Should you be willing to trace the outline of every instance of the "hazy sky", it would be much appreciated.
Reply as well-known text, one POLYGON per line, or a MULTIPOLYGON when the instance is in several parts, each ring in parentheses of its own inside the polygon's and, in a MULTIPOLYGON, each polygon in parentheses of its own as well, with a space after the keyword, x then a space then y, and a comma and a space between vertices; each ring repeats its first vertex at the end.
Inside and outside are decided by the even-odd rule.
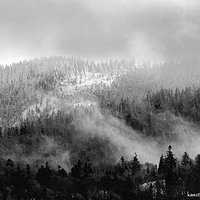
POLYGON ((36 56, 65 55, 96 59, 121 58, 126 58, 141 57, 145 59, 150 59, 155 61, 160 60, 191 58, 199 55, 200 49, 200 0, 0 0, 0 63, 9 63, 17 61, 21 59, 28 59, 36 56))

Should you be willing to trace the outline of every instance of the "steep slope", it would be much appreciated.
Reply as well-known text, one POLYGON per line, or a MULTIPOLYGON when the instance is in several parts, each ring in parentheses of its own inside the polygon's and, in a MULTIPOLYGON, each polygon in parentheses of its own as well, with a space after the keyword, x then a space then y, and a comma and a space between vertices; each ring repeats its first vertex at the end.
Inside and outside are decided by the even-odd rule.
MULTIPOLYGON (((3 131, 1 139, 1 153, 6 158, 11 157, 16 160, 27 162, 34 164, 50 160, 52 161, 52 165, 59 164, 68 169, 74 161, 80 158, 86 160, 90 157, 97 165, 115 162, 123 155, 130 158, 137 152, 139 159, 143 162, 149 161, 157 163, 159 156, 170 143, 177 147, 176 150, 178 156, 181 156, 183 151, 188 150, 192 156, 199 151, 196 141, 199 141, 198 131, 199 126, 176 115, 167 109, 159 110, 152 109, 147 100, 147 94, 159 90, 162 85, 169 86, 168 81, 163 80, 161 85, 162 71, 160 66, 135 68, 131 62, 117 61, 111 61, 108 63, 97 63, 70 58, 56 57, 51 58, 44 58, 16 64, 1 70, 0 115, 0 125, 3 131), (188 148, 191 144, 194 148, 188 148), (94 158, 98 158, 96 162, 94 158)), ((163 66, 165 75, 172 73, 168 69, 163 66)), ((174 81, 172 75, 170 81, 174 81)), ((170 88, 174 89, 171 84, 170 88)))

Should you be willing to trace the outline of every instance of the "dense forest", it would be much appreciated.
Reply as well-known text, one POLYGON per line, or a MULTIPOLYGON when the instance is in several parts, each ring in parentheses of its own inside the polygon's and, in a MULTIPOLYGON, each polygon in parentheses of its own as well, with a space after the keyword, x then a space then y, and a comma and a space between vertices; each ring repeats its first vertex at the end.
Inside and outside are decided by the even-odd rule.
POLYGON ((90 160, 85 161, 77 160, 68 172, 59 165, 55 168, 51 168, 47 162, 43 165, 36 169, 28 164, 24 165, 20 163, 14 163, 11 159, 5 160, 1 160, 0 191, 1 199, 118 199, 160 199, 192 199, 199 195, 200 175, 199 169, 200 157, 199 153, 193 161, 186 152, 185 152, 180 161, 175 158, 170 145, 169 146, 165 156, 161 155, 158 166, 149 163, 141 164, 138 159, 136 153, 132 160, 127 160, 122 156, 120 160, 115 164, 109 165, 105 167, 95 167, 92 165, 90 160))
POLYGON ((173 62, 150 66, 148 62, 143 62, 140 66, 136 66, 135 60, 110 61, 100 63, 73 58, 57 57, 50 57, 21 62, 0 68, 0 153, 1 157, 0 166, 0 199, 152 199, 186 199, 189 194, 196 194, 200 192, 200 156, 198 150, 200 115, 200 69, 198 60, 187 62, 173 62), (190 145, 188 151, 183 148, 183 144, 190 145), (178 140, 183 136, 188 138, 183 142, 178 140), (168 146, 166 154, 162 155, 165 150, 168 146), (89 75, 90 84, 87 83, 89 75))

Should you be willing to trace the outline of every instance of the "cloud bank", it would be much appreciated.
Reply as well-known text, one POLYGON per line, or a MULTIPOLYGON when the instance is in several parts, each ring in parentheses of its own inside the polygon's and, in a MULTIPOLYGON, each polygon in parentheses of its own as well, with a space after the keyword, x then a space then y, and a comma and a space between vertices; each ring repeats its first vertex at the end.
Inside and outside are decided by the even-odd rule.
POLYGON ((142 0, 63 0, 0 0, 0 63, 7 63, 37 56, 62 55, 69 55, 92 59, 126 58, 139 57, 155 61, 170 60, 180 60, 184 58, 192 58, 199 55, 200 47, 200 13, 200 2, 197 0, 150 0, 148 1, 142 0))

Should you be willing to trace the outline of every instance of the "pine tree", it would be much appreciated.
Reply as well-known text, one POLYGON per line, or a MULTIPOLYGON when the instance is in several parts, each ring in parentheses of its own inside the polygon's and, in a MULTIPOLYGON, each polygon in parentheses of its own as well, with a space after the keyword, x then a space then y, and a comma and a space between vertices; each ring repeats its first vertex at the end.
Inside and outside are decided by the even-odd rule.
POLYGON ((185 166, 190 166, 192 163, 192 161, 187 152, 184 152, 184 156, 183 154, 181 164, 185 166))
POLYGON ((171 145, 169 145, 166 158, 165 159, 165 164, 166 172, 172 172, 173 170, 176 166, 176 159, 174 158, 174 154, 173 154, 171 145))
POLYGON ((170 199, 168 200, 173 199, 174 193, 175 195, 176 183, 176 179, 175 175, 174 170, 176 166, 176 159, 174 158, 174 154, 173 154, 171 145, 169 145, 167 153, 165 160, 165 174, 166 188, 167 198, 170 199))
POLYGON ((77 164, 74 165, 71 170, 71 175, 76 178, 81 178, 82 177, 82 173, 83 169, 82 164, 80 160, 78 160, 77 164))
POLYGON ((137 157, 137 156, 136 152, 132 162, 131 163, 131 170, 133 176, 137 171, 141 170, 140 169, 140 164, 137 157))
POLYGON ((163 155, 161 155, 158 168, 158 174, 163 174, 164 172, 164 160, 163 155))

